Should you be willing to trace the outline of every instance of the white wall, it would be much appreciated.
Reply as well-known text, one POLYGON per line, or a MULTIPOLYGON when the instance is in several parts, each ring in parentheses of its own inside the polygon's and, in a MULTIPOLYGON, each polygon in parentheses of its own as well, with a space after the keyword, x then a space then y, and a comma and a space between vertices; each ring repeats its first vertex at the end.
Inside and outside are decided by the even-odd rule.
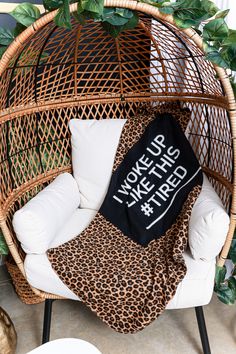
MULTIPOLYGON (((27 2, 26 0, 24 1, 18 0, 20 1, 7 1, 9 2, 0 1, 0 13, 8 13, 12 11, 18 4, 23 2, 27 2)), ((39 0, 35 0, 34 3, 37 4, 43 2, 39 0)), ((42 10, 44 9, 42 5, 36 5, 39 6, 39 9, 42 10)), ((30 2, 32 3, 31 0, 30 2)))
MULTIPOLYGON (((13 28, 15 25, 15 21, 8 13, 13 10, 16 6, 18 4, 24 2, 28 2, 26 1, 36 4, 42 4, 42 0, 35 0, 31 1, 27 0, 8 0, 8 2, 0 0, 0 27, 11 28, 13 28)), ((40 8, 41 12, 43 8, 43 6, 42 5, 40 8)))
POLYGON ((221 9, 230 9, 229 15, 227 16, 226 21, 229 27, 233 29, 236 29, 236 0, 215 0, 216 5, 221 9))

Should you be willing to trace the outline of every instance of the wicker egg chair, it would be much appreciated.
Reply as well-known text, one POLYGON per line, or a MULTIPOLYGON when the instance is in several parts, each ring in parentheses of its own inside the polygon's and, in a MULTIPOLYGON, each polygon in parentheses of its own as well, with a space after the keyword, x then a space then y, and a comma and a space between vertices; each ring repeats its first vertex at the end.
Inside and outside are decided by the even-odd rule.
MULTIPOLYGON (((234 171, 235 140, 236 134, 236 105, 232 89, 226 71, 205 60, 202 50, 202 40, 193 29, 179 30, 174 24, 172 16, 161 14, 158 9, 149 5, 129 0, 106 0, 105 7, 120 7, 137 10, 140 15, 140 22, 136 29, 123 31, 116 40, 103 31, 99 23, 88 21, 83 27, 74 21, 72 31, 57 27, 53 21, 56 11, 46 14, 23 32, 10 46, 0 61, 0 134, 0 225, 16 265, 8 264, 17 291, 26 303, 35 303, 47 298, 45 327, 50 317, 50 301, 60 297, 29 287, 25 279, 24 262, 24 254, 15 236, 12 226, 13 214, 60 173, 71 170, 70 151, 70 137, 68 129, 68 121, 75 116, 84 119, 132 118, 142 103, 159 104, 168 101, 178 100, 192 110, 192 117, 188 129, 189 140, 202 166, 230 215, 230 225, 225 245, 217 263, 222 266, 229 250, 236 220, 236 193, 234 171)), ((71 12, 75 11, 77 4, 72 4, 71 12)))

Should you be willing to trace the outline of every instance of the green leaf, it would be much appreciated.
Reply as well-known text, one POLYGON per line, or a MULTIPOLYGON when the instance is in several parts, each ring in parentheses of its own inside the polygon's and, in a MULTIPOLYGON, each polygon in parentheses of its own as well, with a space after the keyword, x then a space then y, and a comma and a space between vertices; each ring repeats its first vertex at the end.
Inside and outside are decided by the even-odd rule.
POLYGON ((220 40, 224 40, 228 35, 228 27, 224 19, 220 18, 216 19, 215 19, 206 24, 203 29, 203 38, 206 40, 215 41, 220 40))
POLYGON ((0 47, 0 60, 2 56, 3 55, 7 48, 7 46, 4 46, 0 47))
POLYGON ((130 10, 124 11, 123 10, 125 9, 115 8, 104 8, 104 10, 102 16, 102 21, 110 23, 111 25, 118 26, 123 26, 129 22, 134 16, 134 12, 130 10))
POLYGON ((206 14, 203 10, 199 9, 179 9, 181 10, 177 10, 174 12, 175 16, 181 19, 186 20, 191 20, 195 22, 199 22, 206 19, 206 14))
POLYGON ((168 14, 173 14, 174 12, 174 11, 173 7, 169 6, 164 6, 159 9, 159 10, 161 13, 168 14))
POLYGON ((235 31, 231 30, 230 29, 228 37, 226 37, 222 43, 222 46, 226 46, 234 44, 236 44, 236 29, 235 31))
POLYGON ((121 32, 122 31, 134 28, 137 26, 139 19, 138 14, 135 12, 133 12, 133 14, 132 18, 128 19, 128 21, 122 26, 116 26, 106 21, 102 22, 102 26, 104 30, 108 32, 112 37, 116 38, 121 32))
POLYGON ((130 10, 129 9, 115 8, 115 13, 120 16, 124 18, 125 18, 129 19, 133 17, 133 12, 130 10))
MULTIPOLYGON (((234 93, 236 99, 236 83, 234 77, 230 78, 231 85, 234 92, 234 93)), ((236 275, 236 267, 235 265, 232 275, 236 275)))
POLYGON ((218 47, 213 45, 209 45, 207 42, 203 42, 203 49, 206 55, 207 54, 213 52, 219 52, 219 51, 218 47))
POLYGON ((27 27, 19 23, 17 23, 13 31, 15 37, 16 37, 26 29, 27 27))
POLYGON ((43 4, 46 10, 53 11, 51 10, 57 9, 63 6, 63 0, 43 0, 43 4))
POLYGON ((195 21, 201 21, 210 17, 210 16, 207 11, 206 11, 202 5, 202 1, 200 0, 181 0, 171 4, 171 6, 175 8, 175 16, 183 20, 185 19, 195 21))
POLYGON ((79 14, 83 14, 81 13, 85 12, 87 11, 83 9, 81 5, 81 3, 79 0, 77 7, 77 13, 79 14))
POLYGON ((86 19, 84 15, 80 13, 76 12, 72 13, 72 16, 82 25, 84 25, 86 23, 86 19))
POLYGON ((139 20, 139 17, 137 13, 135 11, 133 14, 133 17, 129 19, 129 21, 123 26, 122 30, 126 30, 135 28, 138 24, 139 20))
POLYGON ((231 288, 226 285, 221 285, 216 291, 217 295, 221 302, 222 302, 228 305, 233 305, 235 301, 236 297, 234 292, 231 288))
POLYGON ((0 28, 0 45, 4 45, 8 46, 14 39, 15 38, 13 32, 11 30, 3 28, 0 28))
POLYGON ((216 19, 219 18, 225 18, 228 14, 230 10, 231 9, 226 9, 228 10, 224 10, 217 13, 215 17, 216 19))
POLYGON ((192 27, 193 26, 197 26, 199 25, 199 21, 194 20, 190 19, 182 19, 175 15, 174 14, 174 19, 175 23, 179 28, 183 28, 183 29, 192 27))
POLYGON ((154 0, 151 2, 156 3, 154 4, 160 6, 165 5, 163 6, 168 5, 172 3, 170 1, 162 0, 154 0))
POLYGON ((118 26, 122 26, 128 22, 130 20, 126 18, 123 18, 115 13, 111 16, 102 18, 104 19, 102 20, 111 24, 111 25, 118 26))
MULTIPOLYGON (((233 47, 228 48, 227 53, 227 57, 230 63, 228 67, 233 71, 236 71, 236 48, 235 46, 233 47)), ((235 256, 235 252, 234 255, 234 260, 231 258, 236 265, 235 256)), ((232 257, 231 255, 230 257, 232 257)))
POLYGON ((81 14, 86 14, 86 18, 93 19, 94 19, 95 22, 99 22, 97 21, 101 22, 102 20, 102 15, 98 14, 98 13, 86 11, 82 11, 84 12, 81 14))
POLYGON ((71 29, 72 28, 71 23, 70 17, 69 0, 64 0, 63 2, 63 6, 59 9, 57 15, 55 16, 55 20, 54 20, 57 26, 61 26, 67 28, 67 29, 71 29))
POLYGON ((177 26, 182 28, 186 28, 194 26, 197 27, 201 22, 202 21, 208 18, 209 18, 209 16, 203 8, 201 8, 201 2, 197 0, 186 0, 180 3, 176 3, 172 5, 174 8, 174 19, 177 26), (174 5, 178 5, 175 8, 174 5))
POLYGON ((3 255, 7 255, 8 253, 8 248, 5 241, 4 237, 0 231, 0 254, 3 255))
POLYGON ((232 276, 236 276, 236 266, 234 266, 234 268, 232 272, 232 276))
POLYGON ((159 8, 163 5, 162 4, 166 2, 167 1, 152 0, 139 0, 139 2, 151 5, 155 7, 159 8))
POLYGON ((201 6, 201 1, 199 0, 176 0, 176 2, 171 5, 177 8, 187 9, 188 8, 200 8, 201 6))
POLYGON ((216 288, 219 288, 221 284, 222 283, 223 283, 225 278, 226 272, 226 268, 225 266, 221 267, 220 266, 216 266, 215 283, 216 288))
POLYGON ((234 35, 236 34, 236 30, 230 29, 229 30, 229 36, 234 35))
POLYGON ((211 51, 213 52, 209 52, 205 57, 206 59, 219 66, 223 68, 227 68, 229 67, 229 63, 227 63, 227 62, 221 55, 218 51, 211 51))
POLYGON ((233 236, 233 239, 236 239, 236 228, 235 228, 233 236))
POLYGON ((85 19, 94 19, 96 21, 101 21, 102 19, 102 15, 94 12, 88 11, 83 9, 80 2, 78 2, 77 10, 77 14, 80 16, 81 16, 85 19))
MULTIPOLYGON (((236 264, 236 239, 233 239, 231 245, 229 253, 229 256, 233 263, 236 264)), ((236 54, 236 51, 235 52, 236 54)))
POLYGON ((32 4, 28 3, 23 3, 19 5, 10 13, 11 16, 15 18, 16 21, 23 25, 28 27, 40 17, 40 12, 38 8, 32 4))
POLYGON ((219 9, 212 1, 208 0, 203 0, 201 6, 202 4, 203 9, 210 15, 210 17, 214 16, 219 10, 219 9))
POLYGON ((104 0, 81 0, 80 3, 80 7, 81 5, 82 9, 92 12, 94 12, 100 15, 102 15, 104 7, 104 0))
POLYGON ((103 11, 102 17, 104 18, 108 18, 113 16, 116 10, 116 8, 108 7, 110 8, 104 8, 103 11))
POLYGON ((235 298, 236 296, 236 279, 232 276, 230 276, 228 280, 228 287, 234 292, 235 298))
POLYGON ((113 38, 116 38, 122 30, 122 26, 115 26, 105 21, 103 23, 102 21, 102 26, 104 30, 110 34, 113 38))

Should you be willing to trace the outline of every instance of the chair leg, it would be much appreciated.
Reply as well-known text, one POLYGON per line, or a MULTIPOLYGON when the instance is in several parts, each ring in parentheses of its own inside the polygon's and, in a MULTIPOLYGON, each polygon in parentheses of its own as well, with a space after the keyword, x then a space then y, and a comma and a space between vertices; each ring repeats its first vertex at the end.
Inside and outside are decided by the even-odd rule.
POLYGON ((200 307, 195 307, 195 309, 198 325, 199 330, 204 354, 211 354, 211 352, 208 337, 206 326, 203 309, 202 306, 198 306, 200 307))
POLYGON ((43 344, 49 341, 50 335, 51 320, 52 308, 52 304, 54 300, 52 299, 47 299, 45 300, 44 311, 44 316, 43 327, 42 344, 43 344))

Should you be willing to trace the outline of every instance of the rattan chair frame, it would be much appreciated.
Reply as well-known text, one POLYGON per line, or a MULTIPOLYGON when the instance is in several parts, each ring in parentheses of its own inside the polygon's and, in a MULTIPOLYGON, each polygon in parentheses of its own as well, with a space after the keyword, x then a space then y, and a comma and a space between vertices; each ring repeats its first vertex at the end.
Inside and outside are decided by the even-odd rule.
MULTIPOLYGON (((60 173, 67 171, 71 171, 71 166, 69 165, 53 169, 46 173, 41 174, 31 179, 9 193, 5 199, 1 195, 0 221, 0 225, 11 253, 19 269, 25 278, 24 259, 23 253, 16 244, 15 237, 10 229, 7 217, 13 202, 18 198, 29 191, 36 190, 38 187, 51 180, 60 173)), ((232 143, 233 171, 236 171, 236 164, 235 159, 236 147, 235 143, 236 135, 236 104, 233 91, 230 83, 228 75, 225 70, 215 65, 214 67, 223 88, 225 95, 224 97, 210 95, 202 97, 197 93, 191 97, 191 100, 201 103, 214 102, 212 103, 227 110, 228 116, 230 122, 232 143)), ((64 99, 62 96, 61 100, 40 102, 36 102, 27 106, 23 104, 16 107, 3 107, 0 111, 0 123, 1 125, 11 120, 24 115, 33 115, 41 111, 46 110, 59 109, 67 106, 72 107, 77 106, 79 97, 74 97, 70 99, 64 99)), ((231 195, 231 200, 229 208, 230 212, 230 222, 229 229, 226 240, 218 261, 218 266, 223 266, 228 254, 232 240, 236 224, 236 179, 234 174, 232 180, 215 171, 205 166, 203 169, 211 178, 215 180, 227 189, 231 195)), ((57 12, 56 10, 40 18, 15 39, 4 54, 0 62, 0 77, 8 68, 12 60, 21 50, 29 39, 34 36, 36 32, 43 28, 53 20, 57 12)), ((175 27, 174 21, 172 16, 163 14, 156 8, 150 5, 131 0, 105 0, 105 7, 120 7, 134 10, 171 25, 175 27)), ((192 29, 183 29, 181 31, 185 35, 201 50, 203 50, 203 42, 200 36, 192 29)), ((32 287, 34 293, 44 299, 60 299, 61 297, 56 295, 47 293, 32 287)), ((101 101, 101 97, 91 97, 84 95, 83 100, 89 100, 95 105, 99 105, 101 101)), ((121 100, 114 93, 105 99, 108 105, 121 100)), ((176 100, 179 96, 173 93, 171 96, 162 95, 158 99, 164 101, 176 100)), ((77 8, 77 4, 72 4, 69 11, 74 12, 77 8)), ((187 102, 189 98, 183 94, 180 99, 187 102)), ((152 101, 152 98, 147 97, 145 101, 152 101)), ((132 97, 126 97, 126 101, 132 100, 132 97)))

